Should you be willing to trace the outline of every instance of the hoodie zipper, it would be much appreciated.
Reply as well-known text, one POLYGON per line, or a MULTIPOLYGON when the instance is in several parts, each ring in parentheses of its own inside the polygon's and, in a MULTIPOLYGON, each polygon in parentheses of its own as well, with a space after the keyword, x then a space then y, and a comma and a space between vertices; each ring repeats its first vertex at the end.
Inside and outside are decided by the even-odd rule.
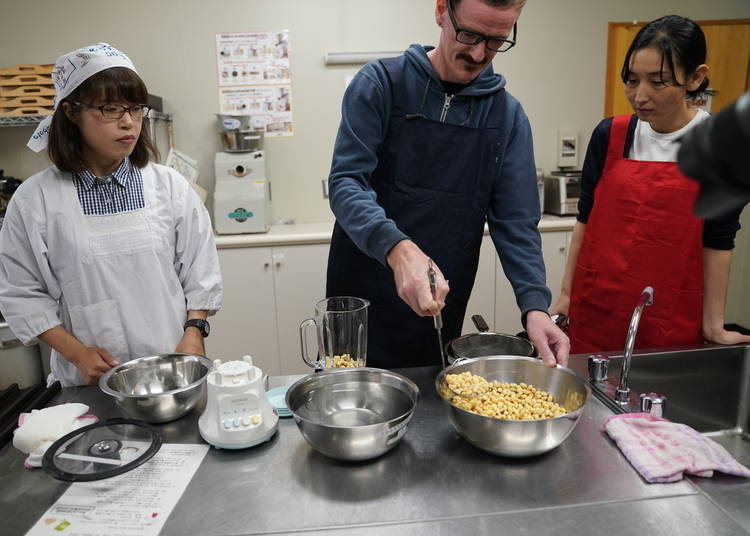
POLYGON ((440 122, 445 122, 446 116, 451 104, 452 98, 453 100, 454 95, 451 95, 445 94, 445 97, 440 118, 440 122))

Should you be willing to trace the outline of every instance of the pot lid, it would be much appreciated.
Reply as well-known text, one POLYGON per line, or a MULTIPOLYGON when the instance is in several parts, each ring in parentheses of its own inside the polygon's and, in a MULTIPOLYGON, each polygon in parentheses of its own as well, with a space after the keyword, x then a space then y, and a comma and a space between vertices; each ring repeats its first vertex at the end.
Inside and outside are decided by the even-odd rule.
POLYGON ((70 482, 84 482, 105 479, 123 474, 141 465, 154 456, 162 444, 161 436, 155 428, 142 421, 128 419, 116 418, 86 426, 72 432, 55 441, 45 452, 42 465, 45 472, 57 479, 70 482))

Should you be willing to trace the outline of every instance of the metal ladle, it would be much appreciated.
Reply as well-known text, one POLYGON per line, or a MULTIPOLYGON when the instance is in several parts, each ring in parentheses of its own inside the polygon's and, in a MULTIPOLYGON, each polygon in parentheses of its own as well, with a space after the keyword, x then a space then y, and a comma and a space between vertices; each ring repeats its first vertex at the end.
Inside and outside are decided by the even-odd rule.
MULTIPOLYGON (((442 338, 442 329, 443 325, 441 312, 438 312, 433 318, 434 325, 438 335, 438 339, 443 370, 446 370, 446 363, 445 350, 442 338)), ((431 259, 428 260, 428 279, 433 299, 436 299, 436 273, 431 259)), ((446 388, 452 393, 457 396, 468 398, 478 397, 484 395, 489 390, 487 389, 481 392, 465 393, 457 392, 450 387, 447 381, 445 381, 446 388)))
MULTIPOLYGON (((439 310, 438 313, 433 316, 433 320, 436 331, 437 331, 442 364, 442 368, 445 369, 446 365, 445 352, 442 339, 442 329, 443 325, 441 312, 439 310)), ((430 289, 433 299, 436 299, 436 273, 431 259, 428 260, 428 277, 430 289)))

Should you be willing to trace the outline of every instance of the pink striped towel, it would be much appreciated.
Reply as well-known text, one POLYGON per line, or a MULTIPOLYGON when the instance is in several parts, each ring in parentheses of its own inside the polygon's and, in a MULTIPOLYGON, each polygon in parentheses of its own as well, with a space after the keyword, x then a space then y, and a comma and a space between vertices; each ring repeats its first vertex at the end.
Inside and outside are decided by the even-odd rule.
POLYGON ((676 423, 645 413, 615 415, 607 419, 604 424, 605 431, 612 438, 628 460, 648 483, 681 481, 685 473, 703 477, 711 477, 715 471, 743 477, 750 478, 750 470, 735 460, 724 448, 687 425, 676 423))

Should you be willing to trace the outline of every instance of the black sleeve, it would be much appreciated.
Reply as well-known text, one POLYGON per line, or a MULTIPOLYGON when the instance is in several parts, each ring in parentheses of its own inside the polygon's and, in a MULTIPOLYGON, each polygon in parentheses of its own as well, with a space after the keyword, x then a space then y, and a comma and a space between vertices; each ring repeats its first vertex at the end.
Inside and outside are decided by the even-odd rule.
POLYGON ((708 248, 720 250, 730 250, 734 249, 734 239, 737 232, 741 226, 739 220, 744 206, 741 207, 732 212, 710 220, 705 220, 703 232, 703 246, 708 248))
POLYGON ((612 122, 612 118, 606 118, 599 123, 592 133, 587 149, 583 167, 582 169, 581 190, 578 205, 578 213, 577 220, 583 223, 587 222, 594 203, 594 191, 601 177, 606 158, 609 138, 609 134, 612 122))

